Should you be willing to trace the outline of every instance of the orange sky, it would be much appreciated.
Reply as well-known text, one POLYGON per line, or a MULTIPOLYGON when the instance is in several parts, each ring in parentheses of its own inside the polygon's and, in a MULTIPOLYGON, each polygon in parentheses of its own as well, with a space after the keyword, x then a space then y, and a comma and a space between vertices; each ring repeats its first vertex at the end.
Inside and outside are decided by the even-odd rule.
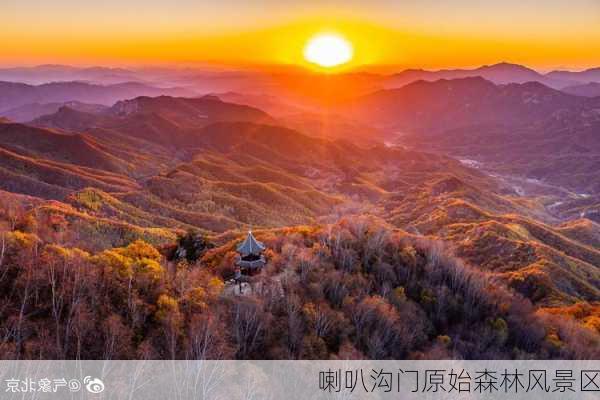
POLYGON ((600 65, 600 2, 596 0, 545 1, 513 0, 494 2, 468 0, 397 2, 384 0, 304 1, 279 0, 245 1, 223 0, 217 2, 140 0, 91 2, 71 0, 3 0, 0 5, 0 20, 2 32, 0 39, 0 64, 9 65, 49 63, 100 64, 123 65, 213 61, 231 64, 288 64, 303 65, 302 48, 312 35, 322 32, 337 32, 353 42, 355 57, 350 67, 388 65, 423 68, 464 67, 505 61, 521 63, 542 69, 559 67, 582 68, 600 65))

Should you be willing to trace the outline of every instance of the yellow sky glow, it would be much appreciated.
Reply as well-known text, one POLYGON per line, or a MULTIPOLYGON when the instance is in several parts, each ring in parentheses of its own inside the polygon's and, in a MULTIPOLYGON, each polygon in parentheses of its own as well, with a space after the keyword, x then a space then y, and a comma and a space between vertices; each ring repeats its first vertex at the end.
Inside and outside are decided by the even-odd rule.
POLYGON ((572 0, 580 8, 562 6, 557 2, 546 16, 537 8, 527 8, 527 2, 515 2, 502 13, 468 0, 460 0, 453 9, 434 1, 426 8, 411 6, 401 10, 390 10, 376 1, 369 7, 363 2, 354 2, 342 12, 339 8, 318 6, 318 2, 306 1, 313 7, 295 11, 289 1, 277 9, 275 1, 271 13, 260 13, 254 9, 232 12, 236 7, 197 10, 191 8, 195 2, 181 2, 165 11, 152 1, 119 7, 114 0, 107 0, 105 9, 97 10, 75 1, 63 0, 53 7, 28 9, 22 5, 33 0, 8 0, 0 6, 0 14, 5 17, 0 45, 0 65, 14 65, 48 63, 99 64, 121 65, 202 62, 213 62, 236 65, 258 65, 289 64, 307 67, 311 65, 304 57, 305 45, 310 38, 323 33, 337 34, 347 39, 353 48, 353 58, 342 69, 395 67, 420 68, 468 67, 504 61, 520 63, 543 69, 561 67, 583 68, 600 65, 600 6, 592 0, 572 0), (464 10, 459 9, 458 3, 463 3, 464 10))

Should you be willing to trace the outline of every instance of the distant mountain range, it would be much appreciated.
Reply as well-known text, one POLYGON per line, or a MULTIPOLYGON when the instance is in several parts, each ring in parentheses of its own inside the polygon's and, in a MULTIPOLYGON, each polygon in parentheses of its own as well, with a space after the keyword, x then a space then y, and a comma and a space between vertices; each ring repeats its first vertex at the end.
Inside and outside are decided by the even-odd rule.
POLYGON ((60 108, 56 113, 40 117, 32 122, 32 124, 45 127, 56 128, 73 132, 84 131, 101 137, 110 134, 134 137, 165 146, 195 146, 198 132, 202 127, 216 122, 231 121, 248 121, 260 123, 266 123, 274 121, 269 115, 258 109, 248 106, 224 102, 214 96, 206 96, 199 98, 181 98, 166 96, 157 97, 139 97, 129 100, 119 101, 111 107, 96 113, 79 110, 66 106, 60 108))
POLYGON ((15 122, 26 122, 31 121, 41 116, 52 114, 56 113, 61 107, 68 107, 75 110, 86 112, 99 112, 108 107, 97 104, 89 104, 76 101, 66 101, 68 102, 46 103, 35 103, 22 105, 15 108, 0 112, 0 115, 2 115, 9 120, 15 122))
POLYGON ((515 83, 538 82, 550 87, 560 89, 580 83, 600 82, 600 68, 590 69, 578 72, 566 71, 555 71, 544 74, 542 74, 530 68, 521 65, 508 63, 499 63, 497 64, 484 66, 473 69, 454 69, 430 71, 417 69, 412 69, 406 70, 388 77, 383 81, 383 85, 388 88, 399 87, 418 80, 433 81, 441 79, 453 79, 471 77, 481 77, 497 84, 515 83))
POLYGON ((192 96, 196 94, 188 89, 176 88, 159 88, 139 83, 131 82, 109 85, 101 85, 78 82, 59 82, 47 83, 35 86, 21 83, 7 82, 0 82, 0 113, 12 110, 16 108, 30 104, 60 103, 73 101, 92 104, 111 105, 117 101, 142 96, 172 95, 177 96, 192 96))
POLYGON ((121 68, 97 67, 77 67, 65 65, 58 65, 48 64, 30 67, 0 68, 0 81, 21 82, 36 85, 50 82, 63 81, 87 81, 105 84, 111 84, 124 83, 134 81, 140 81, 139 74, 134 71, 121 68))
POLYGON ((575 85, 566 87, 561 90, 565 92, 574 95, 580 96, 591 97, 600 97, 600 82, 589 82, 591 83, 579 84, 575 85))
POLYGON ((347 112, 377 126, 384 126, 398 130, 419 130, 427 135, 462 126, 490 123, 499 123, 507 125, 531 123, 541 118, 552 117, 554 113, 564 110, 595 109, 600 103, 600 99, 590 99, 567 94, 534 81, 521 84, 514 83, 499 85, 480 77, 470 77, 455 79, 443 79, 432 82, 426 81, 417 81, 396 89, 381 90, 346 103, 342 108, 347 107, 347 112))
POLYGON ((600 67, 596 68, 592 68, 581 71, 553 71, 546 74, 546 77, 553 79, 556 79, 564 81, 568 81, 585 83, 590 82, 600 82, 600 67))
MULTIPOLYGON (((236 92, 255 105, 264 105, 268 108, 274 96, 278 98, 281 91, 301 97, 310 96, 315 100, 315 94, 324 97, 343 94, 364 94, 366 90, 397 88, 419 80, 433 81, 441 79, 453 79, 478 76, 497 84, 514 83, 539 82, 556 89, 593 82, 600 82, 600 68, 592 68, 581 71, 553 71, 546 73, 541 73, 529 67, 512 63, 503 62, 470 69, 448 69, 436 70, 408 69, 391 74, 382 74, 366 72, 353 72, 324 76, 297 68, 288 68, 276 69, 270 73, 253 70, 222 70, 205 66, 182 68, 173 67, 153 68, 139 67, 130 69, 102 67, 77 67, 65 65, 44 65, 33 67, 20 67, 0 69, 0 81, 19 82, 36 85, 54 82, 86 82, 91 84, 110 85, 135 82, 155 87, 171 86, 188 88, 200 94, 231 91, 236 92), (312 92, 306 89, 311 86, 312 92)), ((293 108, 298 106, 292 103, 287 105, 293 108)), ((231 98, 235 93, 225 94, 231 98)), ((182 97, 190 94, 179 93, 182 97)), ((78 100, 72 98, 65 101, 78 100)))

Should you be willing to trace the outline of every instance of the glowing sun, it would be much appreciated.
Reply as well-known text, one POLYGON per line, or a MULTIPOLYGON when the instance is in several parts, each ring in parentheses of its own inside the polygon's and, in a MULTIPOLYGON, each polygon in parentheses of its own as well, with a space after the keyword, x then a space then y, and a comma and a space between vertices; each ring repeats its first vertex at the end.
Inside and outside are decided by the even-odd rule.
POLYGON ((309 62, 323 67, 330 68, 349 62, 353 56, 353 48, 350 42, 338 35, 332 34, 322 34, 313 37, 308 41, 304 49, 304 58, 309 62))

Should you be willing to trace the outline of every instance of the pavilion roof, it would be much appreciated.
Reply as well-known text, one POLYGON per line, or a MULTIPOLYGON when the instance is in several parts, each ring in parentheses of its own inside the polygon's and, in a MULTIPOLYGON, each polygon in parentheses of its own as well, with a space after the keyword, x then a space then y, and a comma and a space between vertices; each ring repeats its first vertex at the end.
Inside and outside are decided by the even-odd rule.
POLYGON ((251 254, 258 255, 264 251, 265 247, 263 243, 255 239, 255 238, 250 230, 248 234, 243 242, 237 246, 237 252, 241 254, 242 256, 246 256, 251 254))

